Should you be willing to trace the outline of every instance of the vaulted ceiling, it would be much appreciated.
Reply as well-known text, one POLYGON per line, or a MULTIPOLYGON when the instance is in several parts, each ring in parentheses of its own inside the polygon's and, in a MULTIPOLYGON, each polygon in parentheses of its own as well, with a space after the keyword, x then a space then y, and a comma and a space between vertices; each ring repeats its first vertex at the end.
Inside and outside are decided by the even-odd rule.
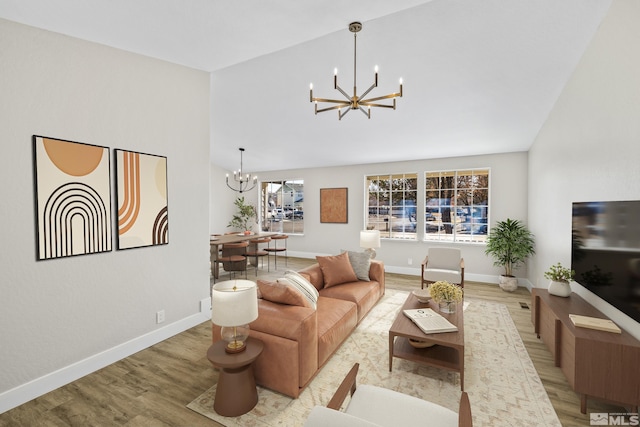
POLYGON ((0 0, 0 17, 144 55, 211 72, 212 163, 229 170, 239 167, 239 147, 245 148, 244 163, 246 170, 273 170, 474 155, 528 150, 610 6, 610 0, 349 0, 269 0, 0 0), (338 68, 338 83, 349 93, 353 86, 353 35, 346 29, 352 20, 364 23, 358 36, 357 77, 358 95, 373 83, 374 66, 379 65, 379 85, 371 95, 384 95, 398 90, 398 79, 403 78, 403 97, 397 100, 397 109, 372 109, 371 119, 353 110, 339 122, 336 110, 315 115, 309 99, 309 83, 314 82, 314 95, 327 98, 341 98, 333 88, 333 69, 338 68))

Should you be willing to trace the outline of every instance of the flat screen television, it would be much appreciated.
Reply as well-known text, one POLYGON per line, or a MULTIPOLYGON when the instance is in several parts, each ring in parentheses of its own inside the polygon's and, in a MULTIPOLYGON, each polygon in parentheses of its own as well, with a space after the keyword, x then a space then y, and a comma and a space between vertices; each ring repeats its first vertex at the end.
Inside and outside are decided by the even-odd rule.
POLYGON ((600 201, 598 202, 574 202, 572 208, 572 249, 571 268, 576 272, 574 280, 595 294, 640 323, 640 201, 600 201))

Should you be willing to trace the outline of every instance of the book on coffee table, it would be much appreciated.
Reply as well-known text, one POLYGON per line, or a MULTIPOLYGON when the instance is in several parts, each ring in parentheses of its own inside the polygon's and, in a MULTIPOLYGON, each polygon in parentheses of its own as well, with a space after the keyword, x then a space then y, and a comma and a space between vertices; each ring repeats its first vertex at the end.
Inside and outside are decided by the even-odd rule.
POLYGON ((426 334, 453 332, 458 331, 458 328, 442 316, 432 309, 428 308, 423 309, 413 309, 403 310, 404 314, 410 319, 426 334))

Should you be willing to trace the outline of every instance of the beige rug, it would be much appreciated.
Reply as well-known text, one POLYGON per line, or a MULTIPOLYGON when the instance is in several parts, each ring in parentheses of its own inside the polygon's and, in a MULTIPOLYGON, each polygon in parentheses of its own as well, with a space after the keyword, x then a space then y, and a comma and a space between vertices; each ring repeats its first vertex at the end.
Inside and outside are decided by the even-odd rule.
MULTIPOLYGON (((215 385, 190 403, 187 407, 226 426, 302 426, 310 410, 316 405, 326 405, 344 376, 356 361, 361 363, 357 382, 382 386, 438 403, 457 412, 460 394, 459 375, 435 368, 419 366, 412 362, 394 359, 392 372, 388 372, 388 330, 399 308, 407 297, 406 292, 387 289, 385 296, 332 357, 297 400, 259 387, 259 402, 253 410, 243 416, 232 418, 220 416, 212 410, 215 393, 215 385)), ((561 426, 537 373, 506 307, 500 304, 471 299, 465 311, 465 387, 471 402, 474 426, 561 426)))

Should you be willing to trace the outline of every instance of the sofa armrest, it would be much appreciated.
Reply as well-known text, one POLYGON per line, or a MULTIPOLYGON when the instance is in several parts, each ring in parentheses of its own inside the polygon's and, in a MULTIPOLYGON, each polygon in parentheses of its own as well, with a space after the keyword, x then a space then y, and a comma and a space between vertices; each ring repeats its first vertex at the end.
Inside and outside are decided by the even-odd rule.
POLYGON ((373 259, 371 262, 369 273, 370 280, 377 281, 381 286, 384 294, 385 284, 385 274, 384 263, 381 261, 373 259))

